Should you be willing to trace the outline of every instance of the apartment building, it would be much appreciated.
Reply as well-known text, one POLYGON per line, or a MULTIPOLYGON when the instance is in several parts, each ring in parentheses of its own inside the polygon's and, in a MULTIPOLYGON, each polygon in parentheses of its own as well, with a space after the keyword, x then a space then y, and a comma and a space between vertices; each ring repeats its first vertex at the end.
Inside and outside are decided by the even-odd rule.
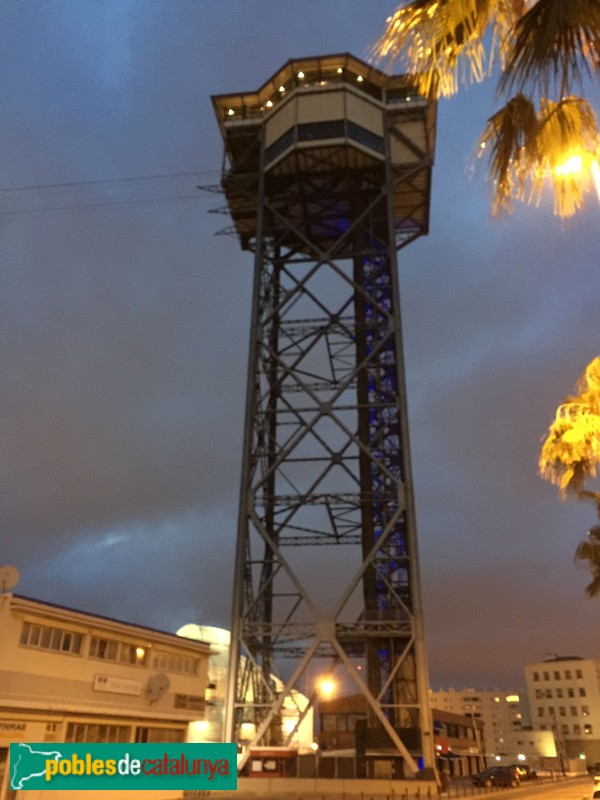
POLYGON ((600 661, 573 656, 563 657, 556 656, 524 667, 533 724, 535 728, 553 731, 558 753, 570 759, 585 757, 588 765, 600 762, 600 661))
POLYGON ((458 689, 450 688, 446 690, 430 691, 430 707, 477 720, 482 722, 487 757, 506 754, 510 755, 508 748, 513 746, 513 734, 521 730, 529 721, 525 703, 519 693, 495 689, 477 690, 470 688, 458 689))
POLYGON ((9 797, 7 764, 9 743, 24 742, 183 742, 197 739, 195 729, 203 725, 209 644, 4 592, 0 597, 0 800, 9 797))

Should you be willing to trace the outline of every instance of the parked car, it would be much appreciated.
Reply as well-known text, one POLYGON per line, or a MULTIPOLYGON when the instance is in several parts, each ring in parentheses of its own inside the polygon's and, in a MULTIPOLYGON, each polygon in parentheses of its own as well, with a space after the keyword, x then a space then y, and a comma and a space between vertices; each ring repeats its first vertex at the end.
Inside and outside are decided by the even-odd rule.
POLYGON ((484 787, 514 787, 519 785, 520 780, 516 770, 514 768, 505 766, 496 766, 479 773, 472 778, 472 782, 475 786, 484 787))
POLYGON ((520 781, 532 780, 537 778, 537 773, 528 765, 519 763, 509 765, 509 767, 515 770, 518 776, 520 781))

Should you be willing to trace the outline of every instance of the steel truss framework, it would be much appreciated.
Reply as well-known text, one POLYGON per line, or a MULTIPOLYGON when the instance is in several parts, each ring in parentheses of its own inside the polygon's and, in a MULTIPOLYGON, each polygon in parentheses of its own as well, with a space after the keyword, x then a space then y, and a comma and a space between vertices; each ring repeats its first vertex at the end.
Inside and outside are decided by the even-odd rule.
POLYGON ((386 111, 386 158, 366 160, 358 169, 350 164, 347 143, 303 150, 287 171, 266 172, 260 125, 239 130, 239 144, 246 148, 248 169, 242 156, 223 174, 223 186, 231 207, 255 209, 255 234, 242 243, 255 254, 254 287, 235 580, 227 738, 238 742, 242 723, 253 723, 251 744, 277 745, 291 741, 295 730, 282 735, 281 714, 285 697, 295 688, 316 699, 309 680, 314 659, 325 657, 327 668, 344 668, 352 686, 367 698, 370 726, 383 728, 403 760, 406 776, 417 772, 417 756, 422 755, 425 767, 433 767, 433 740, 428 702, 428 678, 424 645, 402 351, 396 251, 426 232, 431 154, 411 144, 411 164, 393 164, 389 154, 391 139, 405 137, 406 112, 386 111), (401 216, 398 212, 398 198, 405 198, 401 216))

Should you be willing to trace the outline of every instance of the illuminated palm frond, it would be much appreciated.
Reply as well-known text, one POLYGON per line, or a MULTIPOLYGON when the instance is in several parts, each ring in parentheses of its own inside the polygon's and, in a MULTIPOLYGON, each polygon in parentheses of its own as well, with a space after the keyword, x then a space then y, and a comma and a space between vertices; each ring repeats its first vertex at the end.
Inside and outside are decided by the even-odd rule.
POLYGON ((497 54, 504 65, 507 49, 516 22, 524 11, 525 0, 414 0, 400 6, 388 20, 385 31, 371 51, 376 60, 399 60, 407 73, 412 75, 423 93, 450 96, 457 91, 459 83, 480 82, 486 77, 497 54), (491 32, 488 47, 484 46, 483 39, 487 31, 491 32))
POLYGON ((494 192, 493 209, 495 213, 511 210, 513 199, 524 199, 527 179, 539 161, 537 150, 538 120, 534 106, 530 99, 519 93, 489 119, 481 141, 481 151, 489 154, 490 174, 494 184, 494 192))
POLYGON ((516 24, 511 54, 506 62, 504 72, 500 80, 500 90, 515 88, 522 90, 526 87, 547 97, 553 94, 561 97, 572 93, 575 85, 581 86, 584 75, 598 69, 600 62, 600 0, 537 0, 516 24))
POLYGON ((556 103, 543 100, 539 114, 539 120, 537 150, 540 156, 538 169, 532 175, 532 200, 539 200, 545 178, 550 177, 554 195, 554 211, 557 216, 569 217, 582 207, 585 195, 594 189, 592 167, 600 141, 595 114, 591 106, 585 99, 578 97, 567 97, 556 103))
POLYGON ((398 61, 424 95, 449 96, 456 92, 460 83, 478 82, 489 75, 494 64, 500 62, 499 93, 517 89, 517 94, 490 119, 481 143, 491 155, 490 164, 494 187, 493 209, 495 213, 511 210, 512 201, 517 198, 531 202, 539 201, 543 183, 549 178, 554 192, 554 208, 556 216, 567 217, 578 211, 595 180, 600 196, 600 171, 595 153, 600 152, 598 132, 591 106, 584 99, 571 96, 587 75, 600 73, 600 0, 404 0, 387 22, 386 30, 371 52, 376 60, 398 61), (532 107, 537 107, 537 122, 533 121, 532 107))
POLYGON ((569 217, 582 206, 585 196, 594 189, 593 166, 600 141, 595 115, 590 104, 584 98, 568 97, 557 103, 542 101, 540 110, 536 112, 532 101, 523 94, 517 94, 488 121, 481 142, 480 154, 488 153, 490 173, 494 185, 493 208, 494 213, 510 212, 515 199, 539 202, 544 185, 549 181, 554 192, 554 211, 557 216, 569 217))
POLYGON ((541 477, 556 485, 562 498, 571 495, 581 498, 590 497, 598 502, 599 494, 586 490, 587 482, 596 477, 600 461, 600 357, 596 357, 588 366, 578 385, 579 394, 569 398, 558 408, 554 422, 550 426, 549 431, 543 445, 538 464, 541 477))
POLYGON ((488 23, 489 0, 414 0, 399 8, 387 21, 387 26, 383 35, 373 48, 373 54, 378 59, 400 60, 406 72, 414 76, 422 92, 427 95, 435 92, 448 97, 458 89, 459 67, 465 71, 461 76, 466 80, 481 81, 486 74, 486 56, 482 41, 482 37, 488 23))

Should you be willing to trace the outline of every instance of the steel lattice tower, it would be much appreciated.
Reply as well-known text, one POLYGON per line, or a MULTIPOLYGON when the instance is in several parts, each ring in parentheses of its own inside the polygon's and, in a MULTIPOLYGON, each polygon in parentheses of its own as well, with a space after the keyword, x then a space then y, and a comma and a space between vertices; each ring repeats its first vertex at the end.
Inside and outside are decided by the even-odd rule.
POLYGON ((345 670, 350 689, 363 693, 369 708, 368 728, 402 757, 405 776, 415 775, 421 757, 426 768, 434 765, 422 616, 401 335, 396 252, 427 232, 435 130, 435 107, 398 76, 388 76, 348 54, 290 61, 256 92, 215 96, 213 102, 225 144, 222 185, 242 248, 254 252, 254 285, 233 607, 232 640, 226 724, 226 739, 239 742, 243 723, 253 745, 284 744, 292 738, 281 726, 282 701, 293 688, 305 692, 312 700, 313 660, 325 658, 323 670, 345 670), (282 669, 283 657, 290 658, 288 670, 282 669))

